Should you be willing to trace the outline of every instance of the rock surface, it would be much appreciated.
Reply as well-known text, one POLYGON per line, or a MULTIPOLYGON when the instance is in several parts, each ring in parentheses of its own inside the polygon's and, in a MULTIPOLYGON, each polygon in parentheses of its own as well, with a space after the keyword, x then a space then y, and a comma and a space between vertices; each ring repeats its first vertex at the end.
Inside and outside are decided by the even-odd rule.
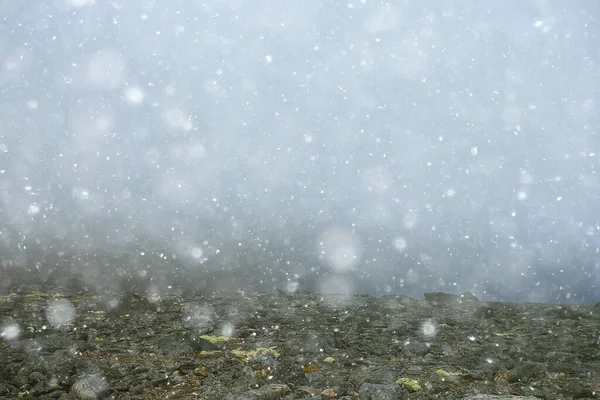
POLYGON ((469 294, 426 293, 424 301, 394 294, 378 298, 361 295, 340 295, 305 293, 219 293, 209 296, 149 296, 133 293, 98 293, 67 291, 22 292, 0 295, 0 398, 75 399, 399 399, 563 399, 600 398, 600 308, 530 304, 486 303, 469 294))

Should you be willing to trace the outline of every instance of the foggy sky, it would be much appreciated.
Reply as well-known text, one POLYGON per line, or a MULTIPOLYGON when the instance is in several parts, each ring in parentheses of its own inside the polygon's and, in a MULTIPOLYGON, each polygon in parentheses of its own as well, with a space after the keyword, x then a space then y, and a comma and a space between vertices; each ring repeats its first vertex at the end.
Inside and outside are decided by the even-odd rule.
POLYGON ((22 278, 41 281, 52 275, 83 274, 86 285, 107 286, 136 279, 144 291, 189 288, 316 290, 332 292, 398 293, 421 296, 424 291, 471 292, 484 299, 581 303, 598 301, 600 235, 599 30, 595 17, 600 11, 595 2, 361 1, 165 1, 39 0, 26 2, 0 1, 0 239, 4 279, 16 269, 22 278))

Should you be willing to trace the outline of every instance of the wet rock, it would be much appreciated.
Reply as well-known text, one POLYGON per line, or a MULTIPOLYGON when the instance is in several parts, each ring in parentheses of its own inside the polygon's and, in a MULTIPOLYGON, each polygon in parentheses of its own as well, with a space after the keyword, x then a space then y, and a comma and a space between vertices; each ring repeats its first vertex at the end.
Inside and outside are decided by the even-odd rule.
MULTIPOLYGON (((397 400, 399 395, 400 390, 398 386, 393 384, 381 384, 365 383, 360 387, 359 394, 359 400, 397 400)), ((407 398, 407 396, 403 396, 402 398, 407 398)))
POLYGON ((480 302, 474 295, 469 292, 465 292, 458 295, 449 294, 440 292, 433 292, 424 294, 425 300, 431 303, 436 306, 443 306, 448 307, 457 306, 469 303, 480 302))
POLYGON ((224 399, 384 399, 415 398, 484 399, 565 398, 595 398, 600 388, 598 344, 600 317, 593 306, 567 307, 539 304, 483 303, 470 294, 425 293, 425 301, 401 296, 378 297, 305 293, 222 293, 200 296, 146 296, 142 294, 97 294, 87 291, 18 294, 0 297, 0 309, 7 311, 15 334, 0 340, 0 398, 77 398, 144 399, 181 398, 224 399), (69 312, 69 320, 56 326, 48 322, 45 308, 58 304, 69 312))

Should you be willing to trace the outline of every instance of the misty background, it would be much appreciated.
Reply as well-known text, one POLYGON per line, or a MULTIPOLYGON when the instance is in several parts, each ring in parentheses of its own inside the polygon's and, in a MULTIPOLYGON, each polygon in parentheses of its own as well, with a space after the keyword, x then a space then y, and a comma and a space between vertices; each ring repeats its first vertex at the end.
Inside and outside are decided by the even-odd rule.
POLYGON ((83 287, 149 291, 153 293, 222 290, 312 290, 325 292, 421 295, 427 291, 470 292, 485 300, 591 303, 600 300, 600 195, 599 30, 600 3, 592 1, 393 1, 208 1, 0 0, 0 287, 7 290, 23 283, 60 283, 73 278, 83 287))

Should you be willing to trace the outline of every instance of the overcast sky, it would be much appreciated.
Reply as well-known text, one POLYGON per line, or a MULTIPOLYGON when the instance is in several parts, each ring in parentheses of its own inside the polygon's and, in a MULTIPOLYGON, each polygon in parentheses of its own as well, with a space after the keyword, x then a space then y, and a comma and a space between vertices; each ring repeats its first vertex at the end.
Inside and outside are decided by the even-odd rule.
POLYGON ((92 287, 115 284, 113 279, 100 279, 107 271, 148 291, 186 288, 316 290, 329 292, 420 295, 435 290, 457 293, 468 290, 483 299, 587 303, 599 301, 600 191, 599 5, 593 1, 339 1, 209 1, 0 0, 0 236, 4 274, 18 267, 21 276, 38 282, 54 274, 81 274, 92 287))

